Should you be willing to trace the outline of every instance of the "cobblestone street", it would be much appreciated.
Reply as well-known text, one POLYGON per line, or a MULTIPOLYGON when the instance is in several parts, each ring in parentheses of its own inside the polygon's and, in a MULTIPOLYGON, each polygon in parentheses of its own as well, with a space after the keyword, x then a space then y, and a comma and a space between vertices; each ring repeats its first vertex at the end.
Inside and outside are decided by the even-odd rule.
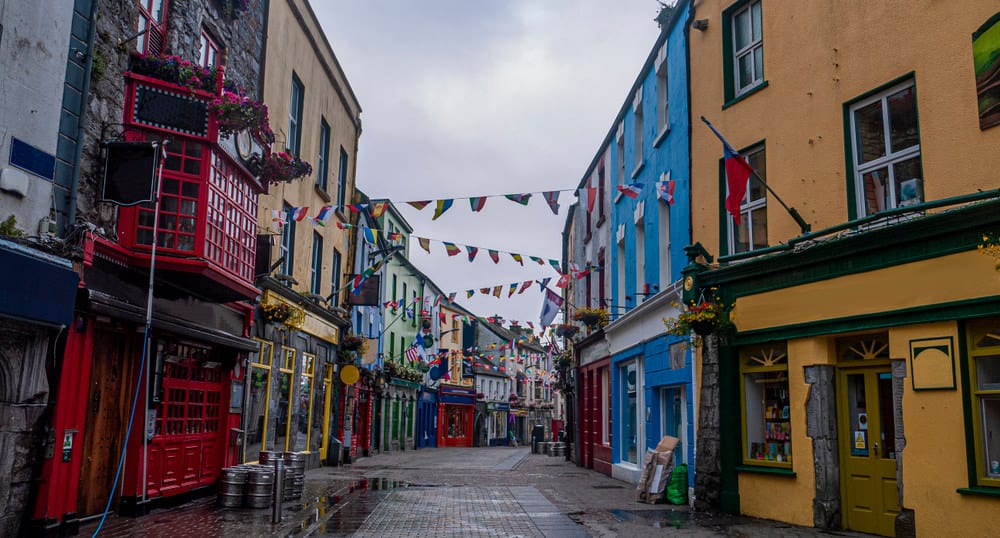
MULTIPOLYGON (((300 502, 286 502, 281 524, 270 524, 270 510, 220 509, 212 497, 202 498, 177 507, 160 509, 140 518, 109 517, 100 535, 106 537, 144 536, 157 537, 287 536, 430 537, 573 537, 716 536, 763 537, 864 536, 856 533, 837 533, 748 518, 690 512, 686 506, 652 505, 635 502, 633 486, 580 467, 561 458, 531 454, 529 448, 445 448, 400 452, 359 459, 349 466, 315 468, 306 474, 305 494, 300 502)), ((93 535, 97 522, 81 527, 81 535, 93 535)))

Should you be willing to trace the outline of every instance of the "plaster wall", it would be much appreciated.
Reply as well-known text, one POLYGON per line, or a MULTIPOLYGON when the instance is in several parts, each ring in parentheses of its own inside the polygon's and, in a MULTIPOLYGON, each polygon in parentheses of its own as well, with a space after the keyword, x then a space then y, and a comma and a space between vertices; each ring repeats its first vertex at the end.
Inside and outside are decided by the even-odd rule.
MULTIPOLYGON (((893 0, 872 3, 851 1, 803 2, 790 9, 782 2, 762 1, 763 74, 768 86, 725 108, 723 87, 722 10, 733 4, 728 0, 698 1, 694 18, 710 21, 706 31, 691 31, 691 117, 695 119, 691 132, 693 238, 714 254, 725 252, 720 233, 720 215, 723 205, 720 183, 721 142, 697 118, 707 116, 737 150, 760 141, 766 141, 768 183, 788 205, 795 207, 816 230, 849 220, 847 185, 850 174, 845 161, 844 103, 911 72, 915 75, 925 195, 927 201, 973 192, 980 188, 995 188, 995 149, 1000 143, 1000 129, 979 130, 972 53, 971 34, 999 10, 994 0, 975 0, 958 4, 950 2, 893 0)), ((798 226, 769 194, 768 199, 768 244, 776 245, 800 234, 798 226)))

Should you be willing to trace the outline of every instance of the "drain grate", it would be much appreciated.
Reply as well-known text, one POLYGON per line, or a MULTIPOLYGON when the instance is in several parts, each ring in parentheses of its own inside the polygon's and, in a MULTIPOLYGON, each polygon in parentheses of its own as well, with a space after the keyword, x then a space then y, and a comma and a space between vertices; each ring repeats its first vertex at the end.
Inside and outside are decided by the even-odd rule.
POLYGON ((620 485, 595 485, 591 487, 594 489, 624 489, 624 487, 620 485))

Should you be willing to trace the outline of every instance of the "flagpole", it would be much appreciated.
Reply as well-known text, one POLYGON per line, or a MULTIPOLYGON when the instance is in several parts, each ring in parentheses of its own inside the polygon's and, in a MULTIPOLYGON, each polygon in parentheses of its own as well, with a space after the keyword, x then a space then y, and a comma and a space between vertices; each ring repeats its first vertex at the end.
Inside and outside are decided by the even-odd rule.
MULTIPOLYGON (((802 235, 809 233, 811 229, 811 225, 804 220, 795 208, 788 206, 757 172, 751 164, 745 158, 744 161, 751 172, 751 178, 756 178, 790 215, 800 227, 802 235)), ((729 146, 728 142, 710 122, 704 116, 700 116, 701 120, 710 128, 723 143, 729 146)))

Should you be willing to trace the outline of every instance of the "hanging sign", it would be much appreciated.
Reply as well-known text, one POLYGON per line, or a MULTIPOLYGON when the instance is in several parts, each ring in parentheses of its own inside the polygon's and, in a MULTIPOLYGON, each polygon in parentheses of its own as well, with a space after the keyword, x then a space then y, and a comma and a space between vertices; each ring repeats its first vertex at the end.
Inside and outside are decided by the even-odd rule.
POLYGON ((353 385, 358 381, 360 377, 360 373, 357 367, 353 365, 346 365, 341 369, 340 374, 340 378, 342 382, 346 385, 353 385))

